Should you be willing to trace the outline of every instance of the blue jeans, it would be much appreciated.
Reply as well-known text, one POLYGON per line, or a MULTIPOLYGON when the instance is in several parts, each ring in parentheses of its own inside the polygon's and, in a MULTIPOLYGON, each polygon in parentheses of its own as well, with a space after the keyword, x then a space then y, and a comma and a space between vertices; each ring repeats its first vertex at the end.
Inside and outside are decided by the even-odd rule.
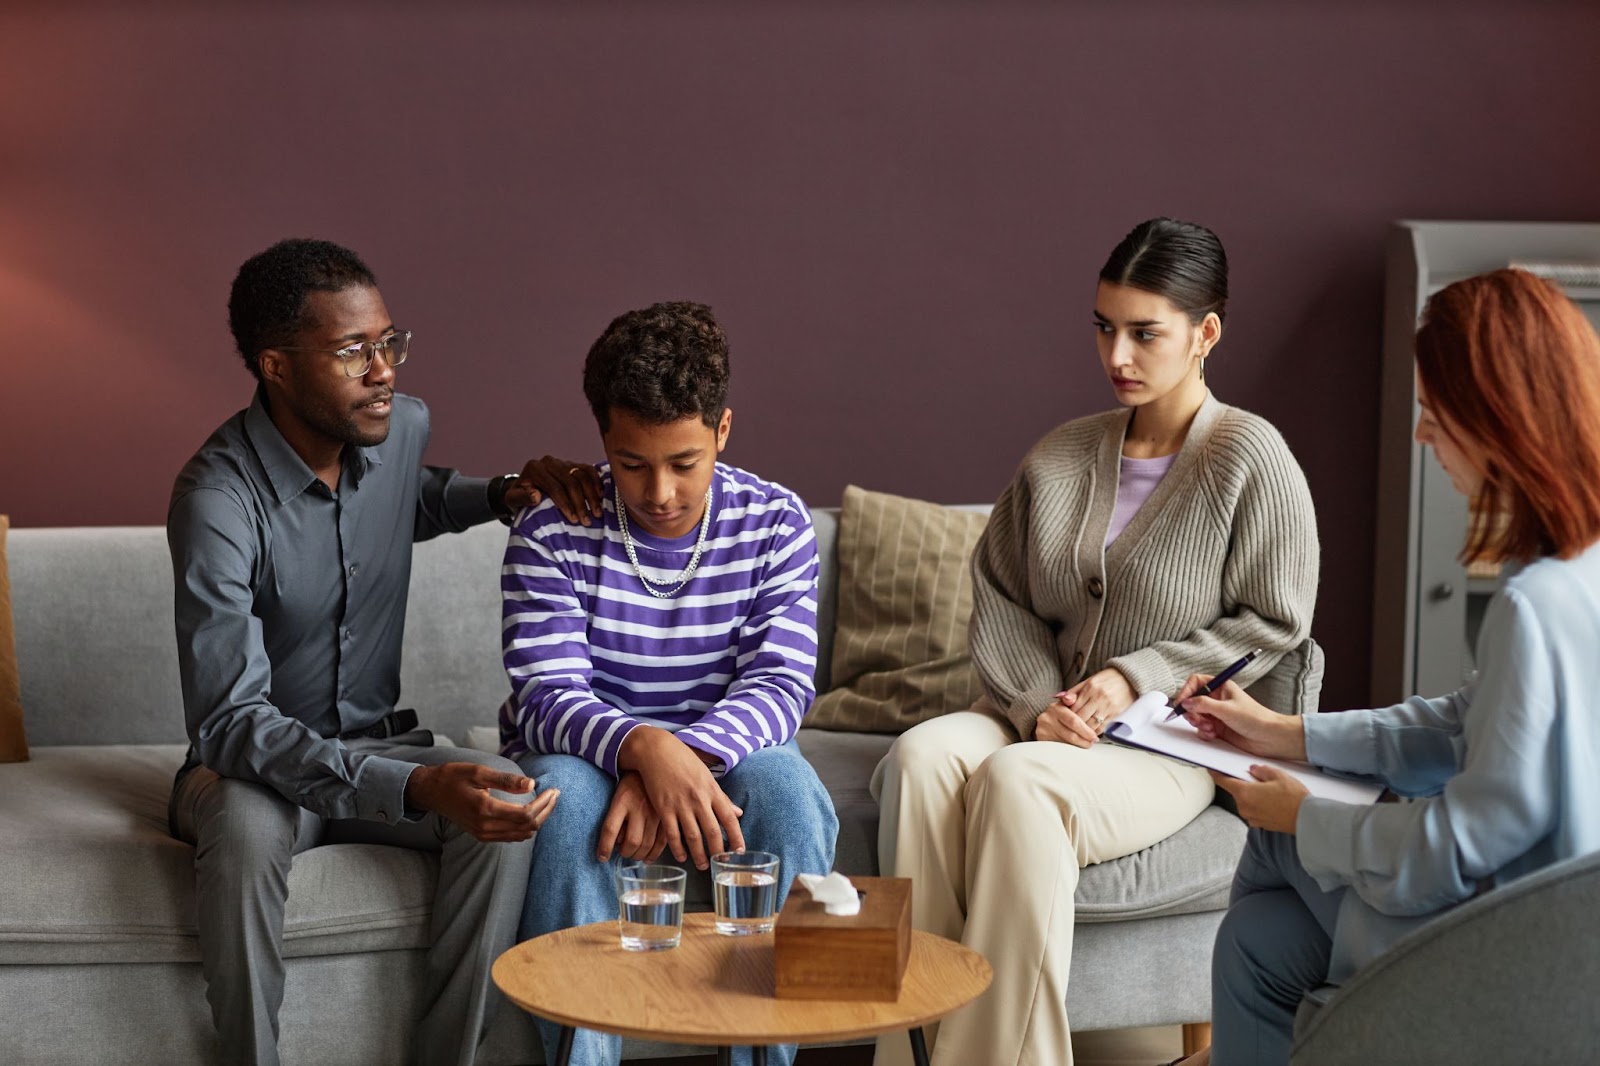
POLYGON ((1248 1063, 1287 1065, 1292 1047, 1295 1014, 1304 994, 1327 983, 1334 931, 1345 888, 1324 891, 1299 862, 1294 835, 1251 829, 1234 879, 1229 908, 1219 928, 1212 963, 1212 1061, 1215 1066, 1237 1066, 1248 1063))
MULTIPOLYGON (((535 837, 531 872, 518 940, 619 916, 613 875, 623 860, 614 855, 609 863, 596 862, 599 828, 609 808, 616 780, 581 757, 558 755, 527 755, 519 764, 523 772, 534 779, 537 793, 555 787, 561 793, 555 809, 535 837)), ((831 799, 797 746, 766 747, 745 758, 720 780, 724 792, 744 812, 739 823, 749 848, 775 852, 781 858, 778 905, 780 909, 795 873, 826 873, 832 869, 838 824, 831 799)), ((620 1061, 621 1037, 580 1029, 573 1040, 572 1066, 606 1066, 620 1061)), ((553 1062, 561 1026, 536 1017, 547 1060, 553 1062)), ((795 1045, 772 1048, 767 1060, 775 1066, 787 1066, 795 1059, 795 1045)), ((749 1063, 748 1048, 735 1051, 734 1062, 749 1063)))

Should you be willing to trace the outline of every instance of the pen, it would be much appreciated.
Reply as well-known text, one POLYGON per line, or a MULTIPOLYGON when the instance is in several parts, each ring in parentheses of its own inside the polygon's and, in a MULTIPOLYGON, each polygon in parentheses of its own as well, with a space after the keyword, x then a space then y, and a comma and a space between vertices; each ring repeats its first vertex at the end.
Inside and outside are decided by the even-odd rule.
MULTIPOLYGON (((1207 696, 1235 675, 1258 656, 1262 649, 1258 648, 1250 652, 1229 666, 1196 691, 1185 698, 1193 698, 1197 696, 1207 696)), ((1173 711, 1162 721, 1170 721, 1183 713, 1175 699, 1167 704, 1173 711)))

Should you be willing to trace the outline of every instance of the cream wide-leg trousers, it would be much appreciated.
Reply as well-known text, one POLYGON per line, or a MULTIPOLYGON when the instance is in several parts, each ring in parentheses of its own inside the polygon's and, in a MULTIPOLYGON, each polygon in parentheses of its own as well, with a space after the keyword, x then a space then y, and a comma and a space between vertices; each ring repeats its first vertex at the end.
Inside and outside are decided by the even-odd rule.
MULTIPOLYGON (((933 1066, 1070 1066, 1072 1057, 1065 1005, 1075 917, 1074 897, 1081 867, 1138 852, 1177 832, 1210 804, 1214 786, 1204 770, 1156 755, 1102 741, 1087 749, 1059 742, 1019 742, 1014 727, 982 700, 974 709, 928 720, 900 736, 875 771, 870 788, 880 804, 879 858, 884 873, 913 879, 913 926, 960 942, 985 956, 995 971, 993 983, 984 996, 930 1031, 933 1066)), ((878 1040, 874 1066, 901 1066, 912 1061, 906 1034, 896 1032, 878 1040)))

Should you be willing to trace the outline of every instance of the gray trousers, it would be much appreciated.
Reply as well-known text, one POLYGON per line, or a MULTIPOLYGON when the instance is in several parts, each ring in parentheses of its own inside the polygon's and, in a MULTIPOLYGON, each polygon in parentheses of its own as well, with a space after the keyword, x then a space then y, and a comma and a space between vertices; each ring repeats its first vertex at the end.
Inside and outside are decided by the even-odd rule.
MULTIPOLYGON (((265 785, 221 777, 202 765, 180 776, 173 787, 172 830, 178 838, 194 845, 199 936, 208 1000, 221 1042, 222 1062, 267 1066, 277 1065, 278 1012, 285 992, 282 935, 292 857, 320 844, 379 843, 439 853, 440 871, 432 911, 424 993, 411 1058, 420 1066, 470 1066, 498 995, 489 978, 494 958, 513 945, 528 880, 533 843, 481 843, 449 820, 430 813, 417 822, 395 825, 355 819, 327 820, 303 809, 265 785)), ((511 761, 474 750, 417 746, 418 734, 348 741, 351 749, 426 765, 469 761, 520 774, 511 761)), ((532 797, 495 793, 498 798, 527 803, 532 797)))
POLYGON ((1229 908, 1219 928, 1212 961, 1212 1066, 1287 1066, 1292 1046, 1295 1015, 1303 995, 1327 983, 1333 938, 1345 889, 1323 890, 1300 863, 1294 835, 1251 829, 1234 880, 1229 908))

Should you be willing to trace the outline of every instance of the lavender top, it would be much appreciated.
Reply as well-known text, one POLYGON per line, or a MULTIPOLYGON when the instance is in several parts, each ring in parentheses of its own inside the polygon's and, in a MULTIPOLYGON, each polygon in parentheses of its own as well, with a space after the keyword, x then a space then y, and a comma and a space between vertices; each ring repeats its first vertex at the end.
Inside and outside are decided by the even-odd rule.
MULTIPOLYGON (((500 713, 502 752, 514 760, 530 752, 576 754, 616 776, 618 752, 626 735, 644 723, 671 730, 685 743, 720 760, 719 775, 759 748, 790 741, 815 696, 817 551, 811 520, 803 503, 785 488, 719 462, 713 477, 712 522, 696 574, 671 600, 648 594, 627 556, 617 521, 609 466, 600 467, 605 500, 602 524, 591 527, 569 524, 549 501, 519 514, 510 535, 502 573, 504 662, 513 691, 500 713)), ((640 566, 657 584, 674 585, 692 556, 699 529, 674 541, 656 538, 629 524, 640 566)))
POLYGON ((1158 486, 1179 453, 1148 459, 1121 457, 1117 494, 1114 509, 1105 540, 1107 547, 1113 542, 1158 486))

